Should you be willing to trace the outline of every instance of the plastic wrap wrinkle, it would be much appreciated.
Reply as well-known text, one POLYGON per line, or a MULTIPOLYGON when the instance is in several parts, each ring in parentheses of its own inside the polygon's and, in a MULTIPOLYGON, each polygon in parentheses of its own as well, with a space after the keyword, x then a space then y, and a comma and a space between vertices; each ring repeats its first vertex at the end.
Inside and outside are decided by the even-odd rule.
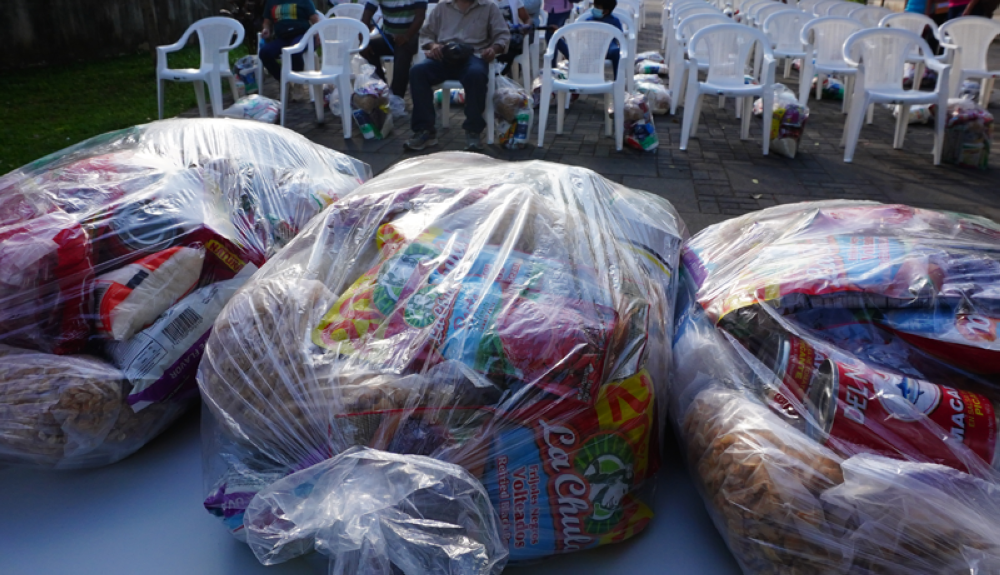
MULTIPOLYGON (((663 430, 677 264, 684 227, 667 201, 608 182, 589 170, 541 162, 507 163, 472 154, 445 153, 404 161, 329 207, 254 276, 223 310, 207 344, 197 379, 210 415, 205 430, 207 509, 220 517, 238 538, 255 524, 244 504, 278 477, 324 468, 356 446, 402 456, 420 456, 463 468, 487 494, 476 517, 497 514, 496 530, 471 540, 500 542, 512 561, 524 561, 623 540, 642 530, 652 516, 648 503, 663 430)), ((463 550, 450 561, 476 563, 476 573, 494 569, 499 556, 488 544, 485 564, 462 535, 409 517, 452 524, 455 519, 429 516, 420 504, 402 521, 384 515, 351 541, 400 540, 383 554, 360 545, 374 563, 416 573, 444 569, 439 550, 463 550), (393 556, 393 548, 422 550, 393 556)), ((332 556, 331 566, 368 564, 332 543, 315 544, 313 531, 297 551, 316 548, 332 556)), ((326 501, 329 496, 318 489, 310 496, 326 501)))
POLYGON ((0 353, 5 359, 0 395, 0 462, 62 468, 103 465, 124 458, 158 434, 190 405, 197 393, 194 374, 216 315, 233 291, 328 204, 348 194, 372 175, 366 164, 321 147, 286 129, 225 120, 168 120, 101 135, 41 159, 0 178, 0 353), (205 294, 214 294, 214 305, 205 304, 205 294))
POLYGON ((677 360, 669 388, 671 410, 698 484, 712 516, 745 573, 935 574, 946 573, 995 573, 1000 567, 1000 532, 996 528, 998 484, 998 360, 995 328, 1000 317, 1000 225, 985 218, 867 202, 827 201, 780 206, 710 226, 689 240, 683 248, 683 277, 674 347, 677 360))

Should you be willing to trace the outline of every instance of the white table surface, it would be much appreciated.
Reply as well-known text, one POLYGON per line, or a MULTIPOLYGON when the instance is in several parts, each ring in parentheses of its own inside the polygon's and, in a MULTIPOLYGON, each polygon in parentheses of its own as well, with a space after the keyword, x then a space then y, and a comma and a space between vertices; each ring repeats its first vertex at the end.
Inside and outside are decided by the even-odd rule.
MULTIPOLYGON (((320 575, 326 573, 326 559, 316 554, 273 567, 261 566, 247 547, 231 537, 221 523, 204 510, 198 416, 192 413, 132 457, 117 464, 95 470, 57 472, 0 467, 0 575, 194 575, 320 575)), ((585 552, 555 558, 527 566, 508 568, 505 573, 520 575, 578 575, 582 573, 738 575, 740 571, 711 522, 694 487, 676 454, 671 453, 660 475, 655 504, 655 517, 644 533, 630 541, 585 552)))

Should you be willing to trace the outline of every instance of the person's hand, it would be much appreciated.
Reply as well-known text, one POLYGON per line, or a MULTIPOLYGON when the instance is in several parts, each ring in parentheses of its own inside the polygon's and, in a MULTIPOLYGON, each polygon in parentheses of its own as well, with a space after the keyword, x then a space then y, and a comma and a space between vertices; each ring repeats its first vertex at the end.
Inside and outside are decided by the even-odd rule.
POLYGON ((489 63, 493 61, 496 56, 496 51, 492 46, 485 49, 480 53, 480 57, 484 62, 489 63))
POLYGON ((271 33, 269 29, 265 28, 261 30, 261 35, 264 40, 268 40, 270 37, 271 33))
POLYGON ((428 58, 439 61, 443 59, 443 45, 435 43, 431 45, 431 46, 425 53, 428 58))

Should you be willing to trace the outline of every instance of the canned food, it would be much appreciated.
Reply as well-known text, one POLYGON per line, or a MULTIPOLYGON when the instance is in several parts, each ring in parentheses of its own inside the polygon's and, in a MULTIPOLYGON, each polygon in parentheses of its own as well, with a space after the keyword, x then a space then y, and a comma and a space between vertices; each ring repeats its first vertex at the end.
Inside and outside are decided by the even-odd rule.
POLYGON ((758 393, 770 407, 817 441, 847 457, 862 450, 884 455, 937 463, 966 471, 968 466, 956 452, 954 442, 960 442, 986 463, 998 468, 998 412, 992 401, 983 395, 874 368, 855 358, 828 356, 803 339, 788 333, 772 332, 755 351, 758 359, 774 372, 774 380, 758 383, 758 393))

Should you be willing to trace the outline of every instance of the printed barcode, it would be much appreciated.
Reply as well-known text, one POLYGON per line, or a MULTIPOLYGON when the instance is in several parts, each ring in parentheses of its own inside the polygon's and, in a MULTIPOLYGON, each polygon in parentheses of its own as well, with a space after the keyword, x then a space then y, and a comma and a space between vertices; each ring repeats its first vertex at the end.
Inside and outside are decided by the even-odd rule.
POLYGON ((172 343, 176 345, 185 337, 189 334, 191 330, 201 322, 202 318, 199 314, 192 309, 188 308, 178 314, 162 332, 172 343))

